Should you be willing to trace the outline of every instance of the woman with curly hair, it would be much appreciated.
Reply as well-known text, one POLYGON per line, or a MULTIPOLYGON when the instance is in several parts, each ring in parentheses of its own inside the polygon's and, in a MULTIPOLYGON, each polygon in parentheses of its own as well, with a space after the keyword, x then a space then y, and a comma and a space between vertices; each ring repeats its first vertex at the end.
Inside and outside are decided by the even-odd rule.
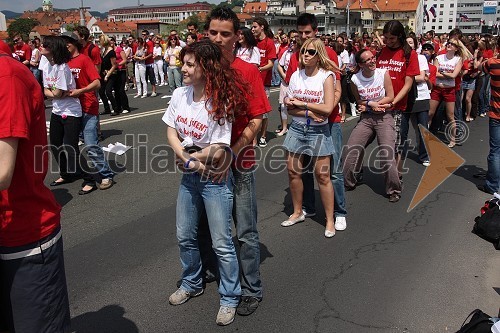
POLYGON ((314 162, 314 173, 318 182, 321 199, 324 207, 326 216, 325 237, 330 238, 335 235, 334 220, 334 193, 332 183, 330 179, 330 162, 331 156, 334 152, 334 145, 328 122, 328 117, 334 109, 334 95, 336 80, 334 73, 340 71, 335 63, 329 59, 323 42, 319 39, 308 39, 302 46, 300 50, 300 70, 295 72, 291 77, 287 94, 284 100, 288 112, 293 118, 292 122, 283 145, 288 152, 287 163, 290 189, 294 210, 287 220, 282 222, 280 226, 287 227, 305 220, 305 215, 302 209, 303 199, 303 188, 302 175, 304 168, 304 156, 308 154, 314 162))
POLYGON ((231 172, 224 180, 216 181, 211 180, 211 171, 221 166, 201 161, 210 161, 214 155, 223 152, 225 157, 223 164, 227 165, 234 155, 230 147, 232 125, 237 110, 245 110, 248 98, 241 78, 237 76, 219 46, 207 40, 203 40, 185 47, 181 52, 180 57, 183 61, 182 70, 185 86, 175 90, 163 120, 168 125, 167 134, 168 140, 177 157, 182 163, 183 175, 178 195, 176 213, 177 219, 176 223, 182 269, 182 282, 179 289, 170 296, 169 301, 171 305, 179 305, 191 298, 203 293, 201 261, 197 238, 198 225, 202 212, 206 212, 214 250, 217 256, 220 275, 219 292, 221 297, 217 325, 229 325, 234 319, 234 315, 240 299, 241 289, 239 278, 239 266, 231 233, 233 201, 233 181, 231 172))

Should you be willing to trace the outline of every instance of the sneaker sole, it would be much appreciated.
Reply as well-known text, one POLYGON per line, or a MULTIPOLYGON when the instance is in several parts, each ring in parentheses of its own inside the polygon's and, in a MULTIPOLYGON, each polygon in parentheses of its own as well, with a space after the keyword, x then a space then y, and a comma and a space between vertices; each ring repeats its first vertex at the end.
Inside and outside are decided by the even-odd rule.
POLYGON ((183 301, 179 303, 172 303, 170 299, 169 297, 169 304, 176 306, 179 305, 186 303, 189 299, 200 296, 201 295, 204 293, 204 289, 201 290, 201 291, 195 294, 189 295, 191 296, 187 298, 183 301))
POLYGON ((231 321, 226 323, 218 322, 216 320, 216 324, 219 326, 225 326, 229 325, 234 322, 234 316, 231 321))

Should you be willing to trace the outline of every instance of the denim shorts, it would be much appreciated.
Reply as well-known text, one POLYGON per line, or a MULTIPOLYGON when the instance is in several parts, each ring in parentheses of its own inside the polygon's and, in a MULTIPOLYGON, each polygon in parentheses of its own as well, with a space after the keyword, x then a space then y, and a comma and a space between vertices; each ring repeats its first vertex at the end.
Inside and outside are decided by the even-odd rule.
POLYGON ((286 150, 292 153, 309 155, 310 156, 328 156, 334 154, 334 148, 333 141, 328 124, 315 126, 310 126, 294 121, 292 121, 283 144, 286 150))
POLYGON ((464 80, 463 79, 462 84, 461 86, 463 90, 475 90, 476 80, 477 79, 475 79, 468 81, 464 80))

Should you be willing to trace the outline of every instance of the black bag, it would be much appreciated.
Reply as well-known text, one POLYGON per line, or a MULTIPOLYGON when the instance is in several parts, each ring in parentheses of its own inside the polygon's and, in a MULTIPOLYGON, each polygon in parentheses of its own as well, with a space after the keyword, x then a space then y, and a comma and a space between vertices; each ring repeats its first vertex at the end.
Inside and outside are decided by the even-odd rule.
POLYGON ((343 79, 345 83, 346 96, 349 102, 352 103, 356 103, 356 99, 352 91, 351 87, 353 72, 350 72, 346 74, 344 79, 343 79))
POLYGON ((500 250, 500 200, 497 198, 493 198, 485 203, 485 206, 481 210, 482 215, 475 218, 475 223, 472 232, 481 238, 489 242, 493 243, 495 249, 500 250))
POLYGON ((467 317, 461 327, 456 333, 491 333, 491 327, 493 326, 493 322, 490 319, 491 317, 483 312, 479 309, 477 309, 472 312, 467 317), (471 317, 470 321, 466 325, 465 322, 471 317))

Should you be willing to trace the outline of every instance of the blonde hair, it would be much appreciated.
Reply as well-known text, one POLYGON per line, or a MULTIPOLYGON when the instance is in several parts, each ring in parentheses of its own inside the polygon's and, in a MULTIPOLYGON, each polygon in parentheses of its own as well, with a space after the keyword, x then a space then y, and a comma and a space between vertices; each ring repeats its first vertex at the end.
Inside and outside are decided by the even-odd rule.
POLYGON ((99 42, 100 46, 105 48, 109 46, 110 44, 110 40, 108 36, 104 34, 103 34, 99 36, 99 42))
POLYGON ((473 58, 473 56, 464 44, 457 38, 451 38, 447 41, 450 43, 454 44, 458 46, 457 49, 456 55, 460 56, 462 60, 462 61, 473 58))
MULTIPOLYGON (((308 46, 312 45, 317 51, 318 60, 318 64, 319 68, 323 69, 328 71, 339 72, 339 68, 328 56, 324 43, 318 38, 314 38, 306 40, 300 49, 300 54, 302 54, 302 50, 307 48, 308 46)), ((299 57, 300 59, 300 69, 304 69, 303 57, 299 57)))

